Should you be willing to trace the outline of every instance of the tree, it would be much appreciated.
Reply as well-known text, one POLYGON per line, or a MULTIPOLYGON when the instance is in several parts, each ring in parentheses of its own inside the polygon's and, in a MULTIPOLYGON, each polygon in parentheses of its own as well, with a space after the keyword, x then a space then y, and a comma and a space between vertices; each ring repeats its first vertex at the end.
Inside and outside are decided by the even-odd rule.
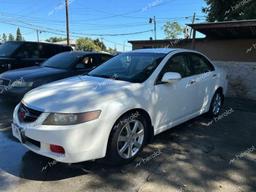
POLYGON ((4 33, 3 32, 2 38, 3 42, 6 42, 7 40, 7 35, 4 33))
POLYGON ((93 40, 95 45, 99 46, 100 47, 102 51, 107 51, 107 49, 104 43, 97 38, 98 39, 93 40))
POLYGON ((112 48, 108 48, 106 51, 109 53, 114 55, 118 53, 115 47, 113 50, 112 48))
POLYGON ((101 51, 101 47, 99 47, 99 46, 95 44, 93 40, 89 38, 78 38, 76 42, 77 46, 76 46, 78 50, 89 51, 101 51))
POLYGON ((16 35, 16 41, 22 41, 23 40, 22 35, 19 28, 17 28, 16 35))
POLYGON ((256 17, 256 1, 254 0, 227 0, 223 1, 217 0, 205 0, 207 4, 207 7, 203 8, 203 12, 207 14, 207 19, 209 22, 222 21, 238 20, 255 19, 256 17))
POLYGON ((183 31, 182 27, 176 22, 169 22, 169 21, 165 24, 164 25, 164 32, 166 36, 166 38, 170 39, 174 39, 178 38, 178 37, 183 31))
POLYGON ((48 42, 53 42, 51 43, 57 42, 66 41, 67 39, 66 38, 58 37, 50 37, 50 38, 45 40, 48 42))
POLYGON ((8 41, 14 41, 16 39, 14 37, 10 32, 8 36, 8 41))

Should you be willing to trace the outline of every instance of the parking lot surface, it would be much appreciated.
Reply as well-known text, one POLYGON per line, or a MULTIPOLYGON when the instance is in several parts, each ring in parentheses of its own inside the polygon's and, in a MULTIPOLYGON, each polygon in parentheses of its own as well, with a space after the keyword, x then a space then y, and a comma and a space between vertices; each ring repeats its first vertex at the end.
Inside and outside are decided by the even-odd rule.
POLYGON ((136 160, 132 163, 128 165, 120 167, 107 165, 102 161, 97 161, 74 164, 65 164, 56 162, 48 158, 40 156, 29 151, 15 140, 12 136, 10 128, 11 118, 13 106, 0 101, 0 191, 11 192, 15 191, 20 192, 34 191, 49 192, 106 191, 137 191, 144 192, 148 191, 193 192, 228 192, 256 192, 256 101, 234 99, 228 98, 225 103, 224 109, 219 117, 214 119, 210 119, 204 116, 199 117, 172 129, 157 136, 151 144, 147 146, 136 160))

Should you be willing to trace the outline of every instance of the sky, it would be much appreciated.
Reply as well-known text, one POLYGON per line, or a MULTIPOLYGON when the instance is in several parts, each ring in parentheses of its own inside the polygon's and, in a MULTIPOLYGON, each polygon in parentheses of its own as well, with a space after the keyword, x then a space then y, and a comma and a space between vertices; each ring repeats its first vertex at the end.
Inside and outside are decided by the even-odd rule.
MULTIPOLYGON (((157 39, 164 39, 163 25, 168 21, 175 21, 184 27, 186 23, 191 23, 193 14, 196 13, 196 23, 205 22, 205 14, 202 13, 202 8, 206 6, 205 0, 131 0, 127 1, 121 0, 110 0, 106 1, 100 0, 69 0, 69 12, 71 39, 76 39, 80 37, 100 38, 108 47, 115 48, 120 51, 124 51, 131 50, 131 44, 128 43, 129 40, 147 40, 151 37, 154 37, 153 31, 153 24, 149 24, 149 18, 155 16, 157 25, 157 39)), ((12 33, 15 35, 17 27, 20 27, 22 35, 26 38, 24 40, 37 41, 37 29, 39 33, 40 42, 54 36, 65 37, 65 0, 0 0, 0 34, 7 33, 12 33)))

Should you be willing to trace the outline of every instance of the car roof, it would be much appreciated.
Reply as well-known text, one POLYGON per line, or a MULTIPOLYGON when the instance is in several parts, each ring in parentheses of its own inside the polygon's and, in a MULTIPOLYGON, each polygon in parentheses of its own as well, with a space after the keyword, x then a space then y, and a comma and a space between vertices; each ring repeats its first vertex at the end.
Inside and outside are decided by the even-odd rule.
POLYGON ((65 51, 67 52, 58 53, 61 54, 70 54, 76 56, 82 56, 90 54, 103 54, 110 55, 110 54, 98 52, 94 52, 84 51, 65 51))
POLYGON ((188 52, 194 52, 191 50, 186 49, 174 48, 148 48, 146 49, 139 49, 131 51, 131 52, 144 53, 159 53, 168 54, 175 51, 188 52))
POLYGON ((67 45, 62 45, 49 42, 42 42, 28 41, 7 41, 6 43, 10 42, 10 43, 25 44, 23 43, 28 44, 42 44, 55 46, 60 47, 72 47, 67 45))

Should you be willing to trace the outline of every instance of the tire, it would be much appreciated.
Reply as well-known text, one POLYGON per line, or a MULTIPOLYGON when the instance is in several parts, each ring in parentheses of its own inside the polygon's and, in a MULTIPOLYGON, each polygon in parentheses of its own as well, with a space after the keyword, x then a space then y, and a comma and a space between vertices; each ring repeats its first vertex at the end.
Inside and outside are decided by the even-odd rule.
POLYGON ((208 112, 208 115, 211 117, 217 117, 220 113, 223 105, 224 97, 222 93, 220 92, 222 91, 217 91, 214 95, 211 102, 210 108, 208 112))
POLYGON ((137 112, 133 113, 127 113, 116 122, 112 130, 109 138, 107 154, 107 160, 109 164, 113 164, 118 165, 127 164, 134 160, 138 155, 143 148, 146 142, 148 134, 147 128, 148 124, 145 117, 137 112))

